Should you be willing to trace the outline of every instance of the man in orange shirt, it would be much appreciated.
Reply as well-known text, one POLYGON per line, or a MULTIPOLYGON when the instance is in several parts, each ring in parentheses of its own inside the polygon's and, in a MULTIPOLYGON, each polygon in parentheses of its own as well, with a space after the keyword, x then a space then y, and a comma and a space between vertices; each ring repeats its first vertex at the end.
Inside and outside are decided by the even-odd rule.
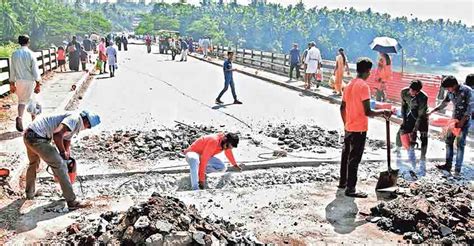
POLYGON ((345 195, 352 197, 366 198, 367 194, 363 192, 356 192, 357 175, 358 167, 363 155, 366 138, 366 134, 368 129, 368 117, 379 116, 383 116, 387 118, 391 116, 391 110, 372 110, 370 107, 370 89, 366 81, 370 74, 372 63, 369 58, 360 58, 357 63, 357 77, 348 84, 343 93, 342 103, 340 109, 342 118, 345 128, 344 146, 342 151, 340 177, 338 188, 345 188, 345 195))
POLYGON ((222 161, 214 156, 224 151, 225 155, 232 165, 241 171, 241 167, 236 162, 232 152, 232 149, 237 147, 239 142, 239 137, 233 133, 219 133, 201 137, 194 142, 189 148, 184 151, 186 155, 186 160, 190 166, 190 176, 192 188, 194 190, 205 188, 205 183, 206 173, 225 171, 226 167, 222 161))

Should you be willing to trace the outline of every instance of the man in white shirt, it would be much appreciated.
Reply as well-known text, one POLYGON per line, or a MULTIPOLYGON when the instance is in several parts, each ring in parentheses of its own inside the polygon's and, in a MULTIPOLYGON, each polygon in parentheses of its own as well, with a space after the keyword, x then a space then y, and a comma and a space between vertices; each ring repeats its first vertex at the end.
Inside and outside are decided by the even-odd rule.
MULTIPOLYGON (((319 50, 316 46, 315 42, 311 42, 311 47, 308 52, 305 58, 305 90, 309 90, 311 86, 311 79, 313 76, 316 80, 316 74, 320 66, 322 60, 320 51, 319 50)), ((319 88, 319 83, 318 86, 319 88)))
POLYGON ((65 161, 70 160, 70 149, 72 137, 81 131, 95 126, 101 123, 98 115, 88 111, 83 111, 79 113, 67 112, 64 113, 39 117, 32 122, 25 131, 23 139, 26 147, 29 164, 26 175, 26 186, 25 191, 27 199, 34 199, 36 192, 35 188, 36 178, 36 170, 42 158, 52 170, 60 185, 65 199, 70 210, 87 207, 89 204, 77 200, 68 176, 68 168, 65 161), (52 139, 55 145, 50 144, 52 139))
MULTIPOLYGON (((33 52, 29 49, 30 39, 28 35, 19 35, 18 41, 21 46, 21 48, 12 53, 10 68, 10 93, 16 93, 18 98, 18 115, 16 118, 16 129, 21 132, 23 131, 23 121, 22 119, 26 106, 32 98, 33 93, 40 93, 40 85, 41 77, 39 72, 36 58, 33 52)), ((32 115, 32 119, 34 119, 34 115, 32 115)))

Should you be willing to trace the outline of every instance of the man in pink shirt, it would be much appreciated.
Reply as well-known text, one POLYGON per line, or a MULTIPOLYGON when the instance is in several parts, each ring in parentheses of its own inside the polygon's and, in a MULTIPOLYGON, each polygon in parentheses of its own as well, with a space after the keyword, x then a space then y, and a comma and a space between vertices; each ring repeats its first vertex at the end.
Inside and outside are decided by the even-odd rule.
POLYGON ((239 141, 239 137, 234 133, 217 133, 219 134, 206 135, 196 140, 189 148, 184 151, 186 155, 186 160, 190 166, 190 176, 192 188, 194 190, 205 188, 205 183, 206 173, 225 171, 226 167, 222 161, 214 156, 224 151, 227 158, 233 166, 240 170, 242 169, 236 162, 232 152, 232 148, 237 148, 239 141))

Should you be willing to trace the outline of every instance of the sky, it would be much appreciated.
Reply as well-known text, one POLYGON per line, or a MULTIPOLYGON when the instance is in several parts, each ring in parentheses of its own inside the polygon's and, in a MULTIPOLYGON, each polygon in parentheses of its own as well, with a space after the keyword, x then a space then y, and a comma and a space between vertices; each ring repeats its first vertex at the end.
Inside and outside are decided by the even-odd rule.
MULTIPOLYGON (((302 0, 306 7, 313 7, 317 6, 321 7, 326 6, 331 9, 342 8, 348 8, 353 7, 357 10, 365 10, 369 8, 376 12, 387 13, 394 17, 397 16, 416 17, 423 20, 432 19, 443 19, 460 20, 469 26, 474 26, 474 0, 302 0)), ((267 2, 278 3, 283 5, 296 4, 301 0, 267 0, 267 2)), ((251 2, 251 0, 236 0, 240 4, 247 4, 251 2)), ((200 0, 188 0, 188 3, 199 4, 200 0)), ((178 2, 178 0, 164 0, 164 2, 172 3, 173 2, 178 2)), ((224 0, 224 2, 230 2, 230 0, 224 0)), ((161 0, 157 0, 156 2, 162 1, 161 0)), ((115 0, 111 0, 113 3, 115 0)))

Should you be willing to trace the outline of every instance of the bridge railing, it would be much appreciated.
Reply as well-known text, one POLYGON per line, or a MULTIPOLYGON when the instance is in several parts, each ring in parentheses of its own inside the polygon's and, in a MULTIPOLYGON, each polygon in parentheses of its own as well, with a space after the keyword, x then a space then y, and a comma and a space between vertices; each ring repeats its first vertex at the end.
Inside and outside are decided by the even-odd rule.
MULTIPOLYGON (((227 51, 234 51, 235 62, 247 66, 256 68, 278 74, 288 76, 290 68, 290 58, 288 54, 258 51, 257 50, 217 45, 212 45, 212 53, 221 58, 226 56, 227 51)), ((400 93, 401 89, 408 86, 413 79, 420 79, 423 83, 423 90, 428 94, 429 100, 429 106, 435 107, 440 91, 440 83, 442 78, 440 75, 405 73, 394 71, 391 80, 386 83, 386 98, 391 101, 396 103, 400 103, 400 93)), ((335 66, 335 61, 329 60, 322 60, 323 86, 328 86, 328 82, 333 73, 335 66)), ((374 94, 379 85, 375 77, 376 73, 374 69, 371 76, 368 80, 368 83, 371 88, 374 94)), ((349 64, 351 76, 344 73, 344 82, 347 83, 356 75, 356 64, 349 64)), ((300 68, 302 73, 304 68, 300 68)), ((196 42, 196 49, 198 48, 196 42)))
MULTIPOLYGON (((39 69, 42 75, 43 75, 52 70, 58 68, 57 53, 57 48, 51 48, 35 52, 34 53, 37 60, 38 69, 39 69)), ((6 95, 9 91, 9 87, 8 82, 10 74, 10 65, 11 63, 10 58, 0 58, 0 96, 6 95)))

